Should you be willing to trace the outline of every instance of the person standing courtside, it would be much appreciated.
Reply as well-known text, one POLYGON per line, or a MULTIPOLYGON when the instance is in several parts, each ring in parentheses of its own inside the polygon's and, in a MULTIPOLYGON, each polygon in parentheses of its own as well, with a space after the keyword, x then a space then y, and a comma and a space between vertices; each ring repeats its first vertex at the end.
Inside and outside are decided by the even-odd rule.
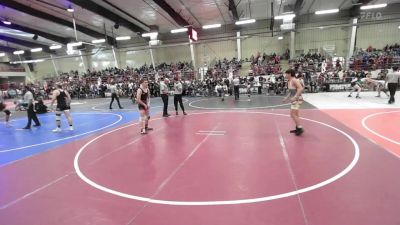
POLYGON ((4 112, 5 113, 5 117, 6 127, 9 127, 10 126, 9 122, 11 114, 10 109, 9 111, 6 107, 6 104, 2 102, 4 101, 0 98, 0 112, 4 112))
POLYGON ((116 84, 115 86, 115 82, 112 82, 109 88, 111 93, 111 100, 109 109, 111 110, 112 109, 112 105, 114 101, 115 98, 117 102, 120 109, 124 109, 123 108, 120 103, 118 95, 118 90, 116 84))
POLYGON ((25 86, 25 93, 23 99, 24 99, 24 103, 28 104, 27 114, 28 118, 28 122, 26 126, 22 129, 31 129, 31 125, 32 119, 35 123, 34 127, 42 126, 41 125, 38 119, 34 110, 34 98, 32 93, 29 87, 27 86, 25 86))
POLYGON ((169 114, 168 113, 168 105, 169 93, 169 89, 168 85, 169 81, 167 78, 161 78, 160 86, 160 90, 161 96, 163 103, 163 117, 168 117, 171 115, 169 114))
POLYGON ((291 130, 290 133, 295 133, 297 136, 303 133, 304 131, 300 123, 300 119, 299 114, 300 107, 303 102, 302 94, 303 88, 300 82, 296 77, 295 75, 295 71, 291 69, 290 69, 285 72, 286 77, 288 80, 288 91, 289 91, 288 95, 284 98, 284 102, 290 101, 291 103, 291 117, 293 120, 296 126, 295 130, 291 130))
POLYGON ((57 85, 57 89, 53 91, 52 95, 52 99, 50 108, 53 112, 53 105, 55 101, 57 102, 56 111, 55 110, 56 118, 56 122, 57 128, 52 131, 55 132, 61 132, 61 115, 63 111, 67 119, 69 126, 69 130, 74 130, 73 125, 72 118, 70 112, 70 108, 71 98, 69 94, 66 90, 63 90, 61 85, 57 85))
POLYGON ((400 74, 398 66, 394 66, 393 68, 393 72, 388 74, 386 77, 386 80, 385 87, 387 82, 389 93, 390 91, 390 98, 388 103, 391 104, 392 104, 395 102, 395 98, 394 98, 398 85, 400 77, 400 74))
POLYGON ((153 128, 149 128, 148 125, 150 117, 150 112, 149 114, 150 106, 150 92, 148 86, 148 81, 144 79, 140 79, 140 86, 137 91, 136 98, 137 101, 140 114, 141 130, 141 134, 147 134, 147 131, 149 131, 153 130, 153 128))
POLYGON ((236 76, 233 80, 232 82, 234 87, 234 92, 235 100, 239 100, 239 92, 240 80, 238 76, 236 76))
POLYGON ((178 114, 178 102, 183 112, 183 115, 187 115, 185 111, 185 110, 182 99, 183 86, 179 78, 175 78, 174 81, 175 81, 174 86, 174 103, 176 114, 177 116, 178 114))

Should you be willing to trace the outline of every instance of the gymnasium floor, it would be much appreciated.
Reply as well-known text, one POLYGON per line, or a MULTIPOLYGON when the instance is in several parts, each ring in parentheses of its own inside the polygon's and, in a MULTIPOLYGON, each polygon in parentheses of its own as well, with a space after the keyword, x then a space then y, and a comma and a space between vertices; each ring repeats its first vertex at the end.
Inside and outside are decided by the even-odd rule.
MULTIPOLYGON (((139 134, 137 106, 126 100, 122 100, 123 110, 107 110, 109 99, 75 100, 73 107, 75 130, 53 134, 54 114, 39 116, 43 126, 30 131, 18 130, 27 123, 23 113, 15 113, 12 129, 0 124, 0 225, 62 225, 92 224, 101 225, 125 225, 129 224, 168 225, 266 225, 396 225, 400 224, 399 208, 400 204, 400 180, 397 175, 400 170, 400 103, 388 106, 386 96, 379 99, 369 92, 361 94, 362 99, 347 98, 347 93, 325 93, 304 95, 306 101, 301 112, 305 133, 299 138, 288 132, 294 127, 289 117, 289 106, 282 103, 282 97, 270 96, 253 96, 250 103, 244 95, 238 103, 228 96, 223 103, 217 98, 189 98, 184 101, 189 115, 161 118, 161 99, 152 99, 152 126, 154 130, 144 137, 139 134)), ((172 104, 168 110, 174 115, 172 104)))

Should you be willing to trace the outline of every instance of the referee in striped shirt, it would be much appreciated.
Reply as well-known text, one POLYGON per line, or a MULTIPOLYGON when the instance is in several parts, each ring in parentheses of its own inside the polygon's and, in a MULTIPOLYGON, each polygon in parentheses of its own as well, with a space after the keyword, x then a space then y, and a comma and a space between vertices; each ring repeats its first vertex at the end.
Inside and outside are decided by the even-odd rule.
POLYGON ((169 114, 168 113, 168 105, 169 93, 169 89, 168 85, 169 81, 167 78, 161 78, 160 86, 160 90, 161 96, 163 103, 163 117, 168 117, 171 115, 169 114))
POLYGON ((175 78, 174 81, 175 81, 174 86, 174 104, 176 112, 176 115, 178 115, 178 103, 179 103, 181 108, 183 112, 183 115, 187 115, 184 108, 182 98, 183 86, 179 78, 175 78))
POLYGON ((123 108, 120 103, 118 95, 118 91, 117 86, 116 87, 114 80, 109 87, 111 94, 111 100, 110 104, 109 109, 112 110, 112 105, 114 101, 114 99, 116 100, 120 109, 124 109, 123 108))
POLYGON ((395 102, 395 98, 394 98, 399 82, 400 78, 400 74, 398 66, 394 66, 393 68, 393 72, 388 74, 386 77, 386 82, 388 85, 388 87, 390 94, 389 104, 393 104, 395 102))

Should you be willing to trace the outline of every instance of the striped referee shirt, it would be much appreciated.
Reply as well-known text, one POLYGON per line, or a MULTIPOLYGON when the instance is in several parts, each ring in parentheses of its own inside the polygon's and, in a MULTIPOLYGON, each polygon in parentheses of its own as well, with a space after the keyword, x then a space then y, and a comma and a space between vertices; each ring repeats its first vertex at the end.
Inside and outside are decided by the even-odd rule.
POLYGON ((174 84, 174 94, 177 95, 181 95, 183 91, 182 83, 180 82, 178 82, 174 84))
POLYGON ((160 93, 163 94, 169 94, 169 89, 167 85, 163 82, 160 82, 160 93))
POLYGON ((387 78, 386 76, 387 83, 399 83, 400 76, 400 72, 391 72, 393 73, 388 73, 387 78))

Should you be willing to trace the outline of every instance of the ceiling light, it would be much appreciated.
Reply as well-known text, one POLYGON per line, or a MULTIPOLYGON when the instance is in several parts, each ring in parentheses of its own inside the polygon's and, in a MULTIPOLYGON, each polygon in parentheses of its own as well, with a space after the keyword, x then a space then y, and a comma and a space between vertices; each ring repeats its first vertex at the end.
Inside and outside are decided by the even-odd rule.
POLYGON ((96 40, 92 40, 92 43, 95 44, 103 43, 107 40, 103 39, 98 39, 96 40))
POLYGON ((5 53, 0 53, 0 57, 4 57, 5 55, 5 53))
POLYGON ((276 21, 277 20, 282 19, 292 19, 297 15, 293 14, 282 14, 284 15, 275 16, 276 21))
POLYGON ((171 33, 178 33, 187 32, 188 30, 188 28, 180 28, 182 29, 177 29, 171 30, 171 33))
POLYGON ((15 55, 19 55, 24 54, 24 51, 22 50, 18 50, 20 51, 14 51, 13 54, 15 55))
POLYGON ((67 46, 70 47, 75 47, 83 45, 82 44, 82 42, 77 42, 73 43, 68 43, 67 46))
POLYGON ((129 40, 132 38, 129 36, 119 36, 121 37, 116 37, 116 40, 119 41, 125 40, 129 40))
POLYGON ((283 40, 283 36, 279 36, 278 39, 279 40, 283 40))
POLYGON ((52 50, 58 49, 62 48, 62 45, 55 45, 48 47, 52 50))
POLYGON ((235 23, 236 25, 240 25, 254 23, 257 21, 254 19, 248 19, 250 20, 246 20, 236 21, 235 23))
POLYGON ((326 14, 337 13, 339 12, 339 9, 329 9, 331 10, 326 10, 316 11, 315 14, 318 15, 326 14))
POLYGON ((151 40, 150 39, 149 44, 153 46, 158 45, 162 44, 161 43, 161 41, 159 40, 151 40))
POLYGON ((360 9, 362 10, 366 10, 370 9, 383 8, 387 6, 387 3, 382 4, 371 5, 361 6, 360 9))
POLYGON ((7 20, 3 20, 3 22, 2 20, 3 24, 7 25, 11 25, 11 22, 7 20))
POLYGON ((67 11, 73 13, 74 11, 74 10, 70 5, 68 9, 67 10, 67 11))
POLYGON ((35 48, 30 50, 32 51, 30 52, 41 52, 42 50, 42 48, 35 48))
POLYGON ((154 37, 157 37, 158 36, 158 32, 153 32, 149 33, 144 33, 143 32, 142 37, 152 37, 150 38, 154 37))
POLYGON ((17 61, 10 62, 11 64, 15 64, 30 63, 34 63, 43 62, 46 60, 42 59, 34 59, 36 60, 31 60, 17 61))
POLYGON ((208 29, 217 28, 221 27, 221 24, 214 24, 210 25, 205 25, 204 24, 203 29, 208 29))

